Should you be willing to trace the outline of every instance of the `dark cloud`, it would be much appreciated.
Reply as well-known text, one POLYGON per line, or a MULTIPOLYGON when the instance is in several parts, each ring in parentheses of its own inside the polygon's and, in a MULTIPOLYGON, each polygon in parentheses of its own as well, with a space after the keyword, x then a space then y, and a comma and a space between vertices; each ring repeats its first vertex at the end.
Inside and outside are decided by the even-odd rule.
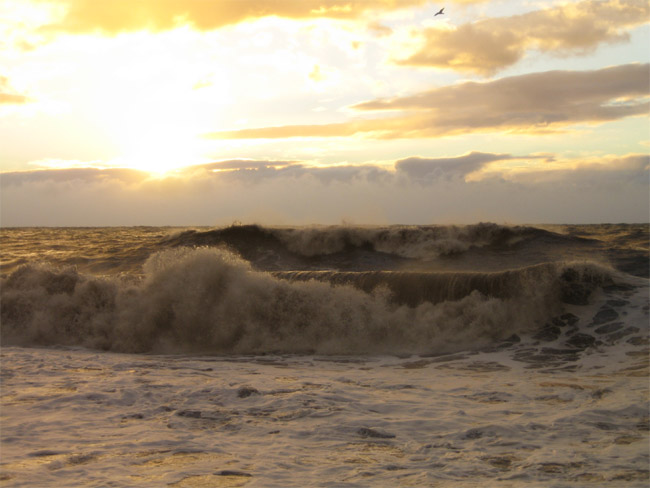
POLYGON ((469 174, 482 168, 489 163, 496 161, 513 159, 513 156, 504 154, 493 154, 476 152, 472 152, 463 156, 447 158, 427 158, 413 157, 397 161, 395 167, 398 173, 403 173, 413 180, 424 182, 442 178, 450 179, 455 177, 459 177, 463 178, 469 174))
POLYGON ((293 161, 237 160, 220 161, 186 168, 177 172, 181 174, 195 174, 199 172, 209 173, 212 178, 227 179, 243 182, 253 182, 258 183, 264 180, 282 178, 299 178, 308 177, 326 184, 333 182, 348 182, 361 179, 377 181, 391 174, 388 170, 371 165, 347 165, 325 166, 311 166, 301 162, 293 161))
POLYGON ((360 181, 374 183, 382 183, 392 180, 392 172, 382 167, 371 165, 343 165, 341 166, 314 168, 310 169, 309 174, 316 179, 326 184, 337 183, 354 183, 360 181))
POLYGON ((176 174, 182 178, 184 177, 197 178, 241 181, 251 183, 256 183, 263 180, 277 177, 289 174, 300 174, 304 165, 295 161, 263 160, 233 159, 187 167, 176 171, 176 174))
POLYGON ((454 29, 431 27, 423 32, 424 42, 417 52, 405 59, 396 62, 402 65, 423 66, 490 75, 519 61, 531 50, 560 54, 585 54, 594 50, 599 44, 624 41, 628 39, 627 29, 646 23, 650 20, 650 6, 646 0, 587 0, 576 3, 568 3, 511 17, 489 18, 462 25, 454 29))

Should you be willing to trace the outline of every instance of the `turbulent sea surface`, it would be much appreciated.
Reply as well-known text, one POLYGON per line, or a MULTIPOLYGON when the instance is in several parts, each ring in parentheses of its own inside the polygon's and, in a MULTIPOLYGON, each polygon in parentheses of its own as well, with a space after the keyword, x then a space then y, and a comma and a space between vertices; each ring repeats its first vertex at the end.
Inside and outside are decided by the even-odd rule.
POLYGON ((273 227, 238 225, 222 228, 1 228, 1 335, 0 486, 161 486, 184 487, 233 486, 453 486, 648 486, 650 456, 649 387, 649 225, 515 226, 480 224, 467 226, 353 226, 273 227))

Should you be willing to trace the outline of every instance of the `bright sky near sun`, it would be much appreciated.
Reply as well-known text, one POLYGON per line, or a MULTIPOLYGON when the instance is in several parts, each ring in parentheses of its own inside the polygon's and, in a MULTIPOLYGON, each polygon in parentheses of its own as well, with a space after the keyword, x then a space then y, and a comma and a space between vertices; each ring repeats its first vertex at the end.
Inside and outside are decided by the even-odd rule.
POLYGON ((444 3, 414 0, 3 0, 0 4, 0 173, 2 181, 2 225, 209 224, 236 218, 275 220, 281 222, 335 222, 345 218, 377 222, 495 219, 533 221, 647 220, 650 76, 650 3, 646 0, 451 0, 444 3), (534 185, 550 185, 525 204, 529 211, 505 211, 504 195, 515 197, 534 185), (456 212, 423 210, 447 191, 464 197, 465 207, 456 202, 456 212), (544 211, 544 202, 559 198, 548 189, 562 184, 584 194, 556 202, 555 210, 544 211), (607 209, 593 205, 603 190, 618 195, 607 209), (53 211, 47 195, 60 193, 63 184, 70 190, 53 211), (88 197, 85 191, 98 196, 84 217, 77 206, 88 197), (301 211, 310 195, 329 210, 301 211), (304 200, 284 201, 283 193, 302 194, 304 200), (131 220, 128 209, 138 205, 145 210, 131 220), (401 207, 387 201, 408 196, 401 207), (231 188, 238 185, 247 192, 246 198, 231 188), (485 196, 476 213, 478 190, 485 196), (562 204, 570 205, 574 213, 562 211, 562 204), (115 213, 100 212, 112 204, 115 213))

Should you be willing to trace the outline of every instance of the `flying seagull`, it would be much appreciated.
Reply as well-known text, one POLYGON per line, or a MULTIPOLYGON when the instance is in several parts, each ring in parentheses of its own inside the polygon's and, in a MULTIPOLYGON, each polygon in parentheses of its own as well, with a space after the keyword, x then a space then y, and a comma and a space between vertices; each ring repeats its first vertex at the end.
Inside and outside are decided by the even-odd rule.
POLYGON ((440 15, 444 14, 444 7, 440 9, 434 16, 440 15))

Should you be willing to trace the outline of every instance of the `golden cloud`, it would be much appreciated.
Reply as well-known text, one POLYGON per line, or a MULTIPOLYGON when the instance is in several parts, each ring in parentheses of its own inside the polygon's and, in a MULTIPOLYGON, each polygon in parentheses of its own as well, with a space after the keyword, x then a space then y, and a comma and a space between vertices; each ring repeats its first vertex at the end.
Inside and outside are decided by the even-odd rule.
POLYGON ((29 98, 26 96, 15 92, 11 87, 8 78, 0 75, 0 104, 23 104, 29 102, 29 98))
POLYGON ((590 71, 552 71, 508 77, 486 82, 467 82, 438 88, 410 96, 364 102, 352 107, 358 111, 398 111, 400 115, 386 118, 364 119, 324 125, 298 125, 247 129, 210 133, 207 137, 217 139, 239 139, 309 137, 339 137, 362 135, 372 138, 416 138, 495 131, 530 133, 553 133, 565 127, 581 123, 601 123, 649 113, 648 98, 650 94, 650 64, 630 64, 590 71))
POLYGON ((645 0, 610 0, 606 1, 586 0, 578 3, 567 3, 560 6, 509 17, 491 18, 463 25, 451 30, 447 28, 430 28, 423 31, 424 42, 414 54, 396 62, 401 65, 436 67, 488 75, 513 64, 525 56, 527 51, 535 49, 544 52, 552 52, 560 54, 582 54, 590 52, 602 43, 624 41, 628 39, 627 29, 646 23, 650 20, 650 4, 645 0))
POLYGON ((109 1, 87 0, 44 0, 65 7, 66 11, 61 21, 50 26, 51 29, 73 33, 100 31, 110 34, 128 31, 141 30, 161 31, 173 28, 179 25, 189 24, 199 30, 210 30, 252 19, 273 16, 297 19, 320 18, 347 19, 358 18, 370 10, 393 10, 426 4, 426 0, 231 0, 113 0, 109 1))

